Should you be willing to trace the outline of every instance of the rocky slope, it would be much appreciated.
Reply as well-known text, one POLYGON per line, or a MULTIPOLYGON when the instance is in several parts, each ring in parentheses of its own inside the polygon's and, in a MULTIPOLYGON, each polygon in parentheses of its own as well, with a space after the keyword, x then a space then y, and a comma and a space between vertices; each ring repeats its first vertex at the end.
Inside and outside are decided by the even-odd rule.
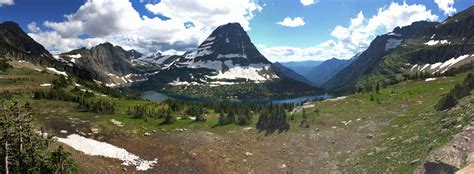
POLYGON ((45 70, 49 70, 54 73, 67 74, 71 74, 83 79, 93 79, 89 71, 73 65, 71 62, 60 59, 55 58, 40 44, 35 41, 24 32, 17 23, 11 22, 4 22, 0 24, 0 56, 10 59, 15 60, 22 61, 26 61, 40 66, 45 67, 45 70))
POLYGON ((135 68, 132 64, 131 60, 142 56, 143 55, 134 50, 128 51, 125 50, 119 46, 114 46, 109 43, 103 43, 89 49, 83 48, 78 49, 68 52, 60 54, 59 57, 62 59, 69 61, 80 68, 87 69, 92 73, 93 78, 99 81, 105 82, 109 86, 113 86, 130 82, 139 79, 139 75, 136 73, 140 73, 139 69, 135 68))
POLYGON ((395 28, 393 32, 380 36, 374 39, 367 50, 362 53, 357 60, 352 63, 325 83, 323 86, 327 88, 340 88, 352 89, 356 87, 360 89, 369 87, 379 83, 386 85, 396 83, 412 75, 416 72, 433 74, 438 72, 442 73, 451 68, 458 67, 464 64, 471 62, 474 51, 474 41, 472 37, 474 32, 474 6, 447 19, 441 23, 435 22, 416 22, 409 26, 399 28, 395 28))

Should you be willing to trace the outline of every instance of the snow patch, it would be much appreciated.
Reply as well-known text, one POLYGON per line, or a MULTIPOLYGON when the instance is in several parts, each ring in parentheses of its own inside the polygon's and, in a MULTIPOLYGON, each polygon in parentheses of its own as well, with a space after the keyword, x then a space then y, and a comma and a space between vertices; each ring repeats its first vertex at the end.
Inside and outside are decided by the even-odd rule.
POLYGON ((180 81, 180 80, 179 76, 177 79, 169 83, 168 84, 172 86, 179 86, 183 85, 188 86, 199 85, 199 83, 195 82, 180 81))
POLYGON ((215 40, 216 37, 209 37, 204 41, 211 41, 215 40))
POLYGON ((403 40, 404 39, 395 39, 392 38, 388 39, 386 44, 385 47, 385 51, 388 51, 392 49, 396 48, 400 45, 403 40))
POLYGON ((222 58, 246 58, 248 57, 244 54, 227 54, 221 55, 223 54, 218 54, 217 58, 219 59, 222 58))
POLYGON ((222 68, 222 61, 197 61, 199 62, 195 62, 188 65, 187 67, 190 68, 194 69, 199 68, 204 68, 216 70, 221 70, 222 68))
POLYGON ((49 67, 47 67, 47 71, 48 70, 56 74, 66 76, 67 77, 68 76, 66 72, 57 70, 57 69, 49 67))
POLYGON ((387 34, 391 36, 396 36, 401 37, 403 35, 391 32, 387 34))
POLYGON ((432 81, 436 80, 436 78, 428 78, 424 80, 427 81, 425 82, 432 81))
POLYGON ((474 54, 471 55, 467 54, 468 55, 463 55, 456 58, 454 57, 444 62, 437 62, 433 64, 425 64, 422 66, 417 64, 413 66, 412 65, 411 71, 425 71, 429 70, 433 73, 439 72, 443 73, 445 72, 453 66, 465 59, 470 57, 474 57, 474 54))
POLYGON ((41 87, 49 87, 53 85, 49 83, 44 83, 46 84, 40 84, 41 87))
MULTIPOLYGON (((227 71, 219 71, 218 75, 212 76, 208 76, 208 78, 213 79, 245 79, 254 81, 258 82, 261 81, 265 81, 269 79, 277 78, 279 77, 275 74, 270 74, 266 72, 265 71, 270 69, 270 65, 266 64, 250 64, 249 66, 229 65, 227 71)), ((227 61, 225 63, 227 66, 227 61)))
POLYGON ((92 139, 86 138, 76 134, 72 134, 64 138, 56 138, 60 142, 66 144, 70 146, 76 150, 80 151, 88 155, 95 156, 101 156, 109 158, 114 158, 123 161, 122 165, 129 166, 131 165, 136 166, 136 170, 141 171, 145 171, 152 168, 157 162, 156 158, 152 161, 144 160, 140 158, 140 157, 129 152, 126 149, 117 147, 113 145, 103 142, 97 141, 92 139))
POLYGON ((432 46, 440 44, 448 44, 452 43, 446 40, 431 40, 423 44, 427 45, 432 46))

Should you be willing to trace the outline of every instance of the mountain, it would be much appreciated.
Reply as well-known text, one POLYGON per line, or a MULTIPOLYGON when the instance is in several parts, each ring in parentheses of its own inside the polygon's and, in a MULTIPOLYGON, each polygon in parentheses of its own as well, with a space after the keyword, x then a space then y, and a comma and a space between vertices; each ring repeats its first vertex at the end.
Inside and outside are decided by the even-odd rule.
POLYGON ((59 55, 60 58, 71 62, 76 66, 90 71, 93 78, 97 80, 105 83, 109 86, 114 86, 131 82, 137 79, 139 73, 140 73, 139 69, 135 68, 132 64, 131 60, 142 56, 142 54, 134 50, 127 51, 119 46, 115 46, 109 43, 103 43, 89 49, 85 48, 77 49, 69 52, 63 53, 59 55))
MULTIPOLYGON (((281 66, 275 66, 262 55, 251 41, 249 37, 242 27, 237 23, 230 23, 218 27, 203 41, 195 51, 189 52, 179 56, 171 56, 155 55, 148 58, 140 58, 142 63, 144 59, 161 65, 163 69, 155 75, 150 77, 148 81, 140 85, 140 88, 148 90, 157 90, 155 89, 182 92, 189 92, 177 90, 183 88, 198 88, 202 90, 202 93, 209 93, 209 91, 218 88, 227 92, 217 95, 234 95, 230 91, 237 90, 242 90, 238 86, 249 88, 259 88, 258 92, 263 95, 269 96, 278 93, 282 95, 286 92, 293 93, 297 93, 303 89, 309 92, 322 91, 307 84, 292 79, 296 73, 291 73, 286 69, 283 74, 281 69, 274 69, 281 66), (291 85, 281 84, 290 81, 291 85), (285 76, 291 74, 291 77, 285 76)), ((235 95, 245 95, 242 91, 235 95)))
POLYGON ((80 68, 74 65, 67 61, 57 59, 52 56, 43 46, 32 39, 28 34, 23 31, 17 23, 13 22, 4 22, 0 24, 0 56, 10 59, 15 60, 27 61, 37 65, 43 66, 52 71, 55 72, 65 71, 66 73, 71 74, 83 79, 93 79, 89 71, 80 68))
POLYGON ((309 72, 305 74, 305 77, 313 84, 317 86, 321 86, 323 84, 337 73, 347 66, 351 61, 352 60, 345 60, 334 58, 322 62, 320 65, 312 68, 309 72))
POLYGON ((447 19, 441 23, 437 22, 416 22, 408 26, 395 28, 392 32, 376 37, 365 51, 353 62, 334 76, 323 85, 326 88, 367 90, 378 83, 384 86, 400 82, 418 73, 423 73, 432 76, 445 73, 449 69, 459 67, 471 63, 474 59, 474 26, 474 6, 447 19))
POLYGON ((297 73, 293 70, 285 66, 278 62, 277 62, 273 64, 273 68, 271 68, 277 72, 275 73, 279 76, 282 76, 290 78, 294 80, 308 84, 312 84, 310 81, 303 76, 297 73))
POLYGON ((313 68, 324 62, 322 61, 315 61, 310 60, 306 61, 298 61, 282 62, 278 62, 282 65, 290 69, 291 69, 297 73, 304 76, 305 75, 313 68))

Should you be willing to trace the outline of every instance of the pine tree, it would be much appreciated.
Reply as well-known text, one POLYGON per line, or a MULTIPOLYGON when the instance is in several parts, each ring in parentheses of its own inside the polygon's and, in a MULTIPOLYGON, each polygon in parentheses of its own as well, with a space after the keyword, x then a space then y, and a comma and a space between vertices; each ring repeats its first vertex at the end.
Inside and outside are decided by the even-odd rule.
POLYGON ((380 94, 380 85, 377 81, 376 88, 376 93, 379 94, 380 94))

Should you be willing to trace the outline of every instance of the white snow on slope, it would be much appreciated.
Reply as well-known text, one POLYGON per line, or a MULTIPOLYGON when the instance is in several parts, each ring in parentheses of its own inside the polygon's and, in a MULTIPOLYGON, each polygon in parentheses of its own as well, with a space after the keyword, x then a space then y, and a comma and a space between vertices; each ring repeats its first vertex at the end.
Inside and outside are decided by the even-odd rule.
POLYGON ((191 63, 186 67, 194 69, 199 68, 204 68, 216 70, 222 70, 222 61, 214 61, 210 60, 212 61, 199 61, 191 63))
POLYGON ((48 70, 54 73, 59 75, 63 75, 67 77, 68 76, 66 72, 57 70, 57 69, 49 67, 47 67, 47 71, 48 70))
POLYGON ((424 80, 427 81, 425 82, 432 81, 436 80, 436 78, 428 78, 424 80))
POLYGON ((180 81, 180 80, 179 76, 177 79, 167 84, 174 86, 190 86, 199 85, 199 83, 195 82, 180 81))
POLYGON ((212 41, 216 39, 216 37, 209 37, 204 41, 212 41))
POLYGON ((261 81, 265 81, 269 79, 278 78, 278 76, 274 74, 272 74, 264 73, 263 71, 269 70, 270 66, 271 65, 265 64, 251 64, 248 66, 229 66, 229 69, 226 71, 219 71, 218 75, 212 76, 208 76, 208 78, 213 79, 246 79, 258 82, 261 81))
POLYGON ((391 32, 387 34, 393 36, 397 36, 401 37, 403 35, 391 32))
POLYGON ((385 51, 388 51, 392 49, 396 48, 400 45, 403 40, 404 39, 395 39, 392 38, 388 39, 386 44, 385 47, 385 51))
POLYGON ((244 54, 227 54, 221 55, 223 54, 218 54, 217 58, 219 59, 220 58, 246 58, 248 57, 244 54))
POLYGON ((66 144, 70 146, 76 150, 80 151, 88 155, 95 156, 100 156, 110 158, 114 158, 123 161, 122 165, 129 166, 131 165, 136 166, 136 170, 143 171, 150 169, 157 163, 157 159, 152 160, 154 161, 149 161, 141 159, 140 157, 129 152, 126 149, 117 147, 113 145, 107 143, 98 141, 92 139, 86 138, 76 134, 72 134, 64 138, 56 138, 60 142, 66 144))
POLYGON ((198 48, 197 53, 195 57, 199 57, 209 55, 213 53, 213 50, 211 48, 213 47, 209 46, 205 46, 207 47, 202 47, 198 48))
POLYGON ((46 84, 40 84, 41 87, 49 87, 53 85, 49 83, 44 83, 46 84))
POLYGON ((448 44, 452 43, 446 40, 431 40, 423 44, 427 45, 432 46, 440 44, 448 44))
POLYGON ((468 55, 463 55, 456 58, 454 57, 444 62, 437 62, 433 64, 424 64, 423 66, 419 65, 416 65, 412 66, 411 71, 429 71, 433 73, 434 73, 438 72, 443 73, 445 72, 453 66, 457 64, 461 61, 466 59, 470 57, 474 57, 474 54, 471 55, 467 54, 468 55))
POLYGON ((75 55, 66 55, 69 57, 75 59, 81 58, 82 57, 81 54, 77 54, 75 55))

